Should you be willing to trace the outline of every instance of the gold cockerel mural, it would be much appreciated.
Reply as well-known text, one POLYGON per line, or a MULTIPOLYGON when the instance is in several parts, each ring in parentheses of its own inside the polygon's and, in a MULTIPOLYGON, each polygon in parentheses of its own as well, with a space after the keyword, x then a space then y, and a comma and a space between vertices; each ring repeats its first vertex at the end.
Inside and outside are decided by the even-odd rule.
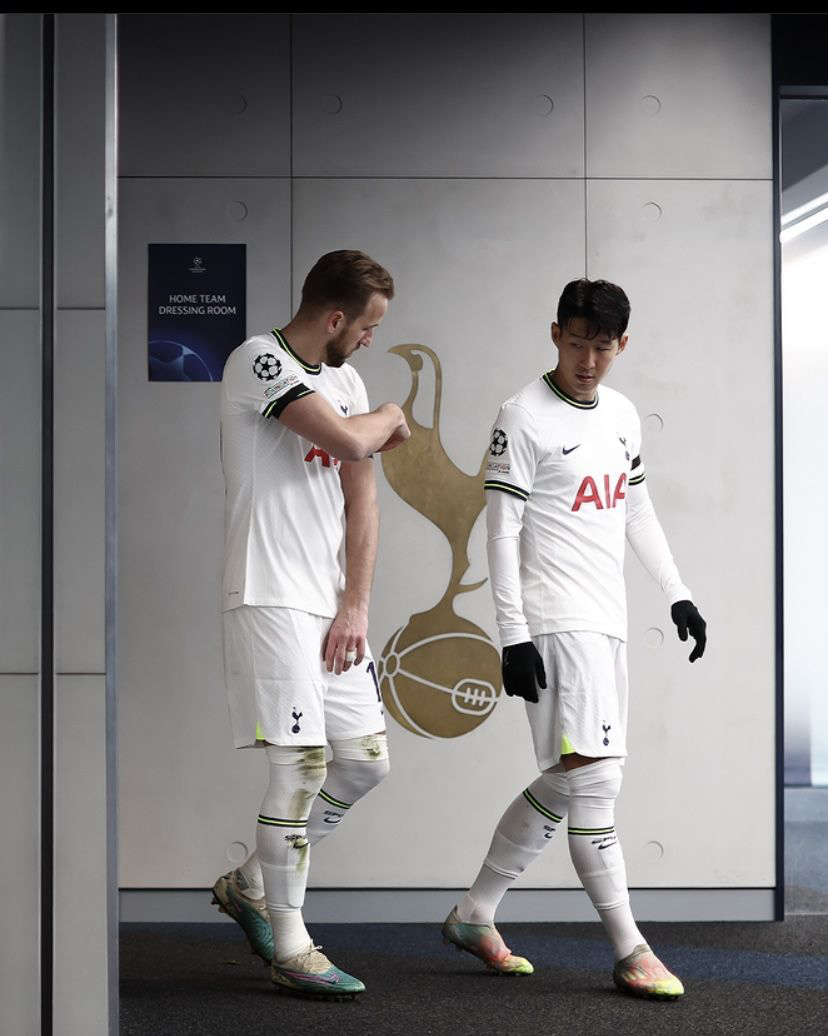
POLYGON ((411 371, 411 389, 402 407, 412 433, 407 443, 382 455, 383 470, 390 485, 404 501, 438 527, 450 543, 452 566, 445 594, 430 610, 415 614, 391 636, 381 655, 378 672, 384 704, 397 723, 419 736, 449 738, 466 734, 483 722, 495 706, 501 687, 499 654, 483 630, 454 611, 454 598, 481 587, 487 580, 465 585, 461 582, 469 567, 468 545, 472 529, 484 505, 483 485, 486 454, 476 475, 465 474, 449 457, 439 436, 443 370, 434 350, 421 344, 403 344, 388 350, 404 358, 411 371), (431 427, 422 424, 413 415, 413 404, 418 394, 424 357, 433 365, 435 386, 431 427))

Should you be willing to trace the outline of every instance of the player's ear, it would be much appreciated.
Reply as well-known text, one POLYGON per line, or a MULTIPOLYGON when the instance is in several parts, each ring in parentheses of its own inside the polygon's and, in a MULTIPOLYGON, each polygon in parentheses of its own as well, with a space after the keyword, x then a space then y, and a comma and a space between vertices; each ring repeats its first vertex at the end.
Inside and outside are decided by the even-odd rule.
POLYGON ((561 329, 557 322, 553 321, 551 325, 551 336, 553 343, 557 346, 559 345, 561 334, 561 329))
POLYGON ((327 315, 326 331, 330 334, 334 334, 341 330, 344 325, 347 321, 344 311, 336 310, 330 311, 327 315))
POLYGON ((623 352, 627 344, 629 335, 625 333, 626 334, 622 335, 619 341, 617 353, 623 352))

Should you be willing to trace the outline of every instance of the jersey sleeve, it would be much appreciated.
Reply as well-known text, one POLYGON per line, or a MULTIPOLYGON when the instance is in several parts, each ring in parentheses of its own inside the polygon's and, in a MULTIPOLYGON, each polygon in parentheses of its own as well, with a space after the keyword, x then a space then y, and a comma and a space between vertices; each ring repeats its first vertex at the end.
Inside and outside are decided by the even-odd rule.
POLYGON ((538 455, 536 427, 530 415, 520 406, 506 404, 501 409, 491 435, 484 487, 487 491, 487 553, 498 631, 502 647, 530 640, 528 624, 524 615, 520 581, 520 536, 525 505, 533 487, 538 455))
POLYGON ((264 417, 278 417, 290 403, 314 391, 307 382, 307 376, 301 367, 279 346, 264 336, 246 341, 232 356, 225 369, 224 378, 229 399, 234 408, 241 411, 254 410, 264 417))
POLYGON ((521 406, 508 403, 502 406, 491 433, 484 485, 485 490, 505 493, 523 501, 527 500, 532 490, 538 459, 536 426, 530 414, 521 406))
POLYGON ((626 518, 626 534, 628 541, 644 567, 663 590, 670 606, 681 600, 692 600, 691 590, 683 583, 649 495, 645 479, 644 468, 640 453, 641 443, 640 423, 636 416, 636 436, 633 440, 632 446, 626 518))
POLYGON ((530 640, 529 628, 524 613, 520 577, 520 534, 525 503, 522 499, 504 492, 488 493, 486 511, 487 533, 487 556, 499 638, 503 648, 530 640))
POLYGON ((630 486, 639 485, 645 481, 645 472, 641 456, 641 442, 642 438, 641 425, 637 412, 633 410, 631 417, 632 428, 631 435, 631 457, 629 481, 630 486))

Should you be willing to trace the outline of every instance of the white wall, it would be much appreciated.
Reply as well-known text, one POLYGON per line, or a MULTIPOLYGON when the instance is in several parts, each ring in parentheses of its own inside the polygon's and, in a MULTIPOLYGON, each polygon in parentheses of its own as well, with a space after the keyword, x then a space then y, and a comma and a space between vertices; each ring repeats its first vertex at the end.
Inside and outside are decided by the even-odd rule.
MULTIPOLYGON (((322 251, 361 247, 390 267, 399 291, 372 349, 357 362, 373 400, 406 398, 409 370, 388 348, 408 341, 430 345, 443 361, 442 442, 455 464, 470 473, 478 468, 498 402, 554 363, 547 331, 562 284, 584 273, 622 283, 632 300, 631 345, 610 381, 635 400, 645 421, 645 457, 653 496, 682 570, 711 626, 708 655, 690 668, 659 594, 632 562, 629 569, 632 749, 619 814, 631 885, 656 888, 768 888, 774 885, 773 355, 769 19, 764 15, 295 15, 235 17, 231 37, 222 16, 122 16, 122 106, 120 303, 121 553, 121 885, 133 888, 204 888, 255 839, 254 821, 265 780, 265 763, 257 752, 233 752, 224 702, 218 613, 223 489, 218 459, 217 385, 146 382, 146 246, 150 241, 247 243, 249 334, 288 320, 306 270, 322 251), (165 75, 146 76, 148 56, 165 75), (286 71, 292 63, 292 123, 286 71)), ((476 731, 453 740, 419 738, 390 721, 393 774, 314 855, 312 886, 463 887, 473 878, 501 810, 535 772, 520 705, 504 698, 476 731)), ((370 634, 376 654, 412 613, 433 606, 448 580, 448 548, 440 533, 399 498, 379 474, 383 527, 370 634)), ((577 882, 560 845, 521 880, 525 887, 570 887, 577 882)), ((462 598, 457 609, 495 637, 492 610, 487 586, 462 598)), ((486 577, 482 530, 477 523, 467 581, 486 577)))

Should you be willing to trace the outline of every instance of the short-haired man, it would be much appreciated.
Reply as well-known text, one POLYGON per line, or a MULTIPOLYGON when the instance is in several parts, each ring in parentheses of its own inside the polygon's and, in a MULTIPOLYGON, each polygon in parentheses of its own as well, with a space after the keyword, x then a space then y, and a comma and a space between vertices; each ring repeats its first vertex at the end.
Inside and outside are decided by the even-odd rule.
POLYGON ((565 286, 550 333, 559 353, 557 366, 502 404, 493 432, 486 481, 489 568, 503 653, 503 682, 507 694, 525 698, 540 776, 515 799, 499 822, 478 879, 443 924, 443 937, 504 974, 530 974, 533 969, 528 960, 511 954, 494 925, 494 912, 509 886, 550 841, 568 814, 568 843, 573 864, 614 945, 616 986, 636 995, 673 999, 683 994, 682 984, 654 955, 637 928, 630 909, 623 856, 614 830, 614 808, 627 749, 626 603, 623 570, 625 538, 664 591, 681 639, 695 638, 691 662, 702 655, 706 641, 705 625, 681 579, 647 493, 640 454, 641 424, 633 404, 618 392, 599 386, 626 345, 630 305, 624 292, 612 283, 580 279, 565 286))
POLYGON ((214 900, 242 926, 254 951, 272 966, 272 981, 283 991, 339 999, 363 992, 363 983, 334 966, 314 945, 302 919, 310 846, 335 829, 353 805, 388 773, 387 740, 374 663, 366 641, 368 608, 378 537, 378 516, 372 454, 404 443, 410 434, 400 407, 388 402, 370 413, 363 381, 346 360, 361 346, 368 347, 394 293, 393 279, 383 267, 359 251, 343 250, 322 255, 306 278, 299 310, 284 328, 249 338, 230 355, 224 370, 221 404, 222 461, 226 485, 223 602, 225 673, 235 747, 264 745, 271 775, 257 824, 257 851, 240 867, 217 879, 214 900), (339 563, 344 538, 346 565, 339 563), (333 757, 326 766, 326 744, 333 757))

